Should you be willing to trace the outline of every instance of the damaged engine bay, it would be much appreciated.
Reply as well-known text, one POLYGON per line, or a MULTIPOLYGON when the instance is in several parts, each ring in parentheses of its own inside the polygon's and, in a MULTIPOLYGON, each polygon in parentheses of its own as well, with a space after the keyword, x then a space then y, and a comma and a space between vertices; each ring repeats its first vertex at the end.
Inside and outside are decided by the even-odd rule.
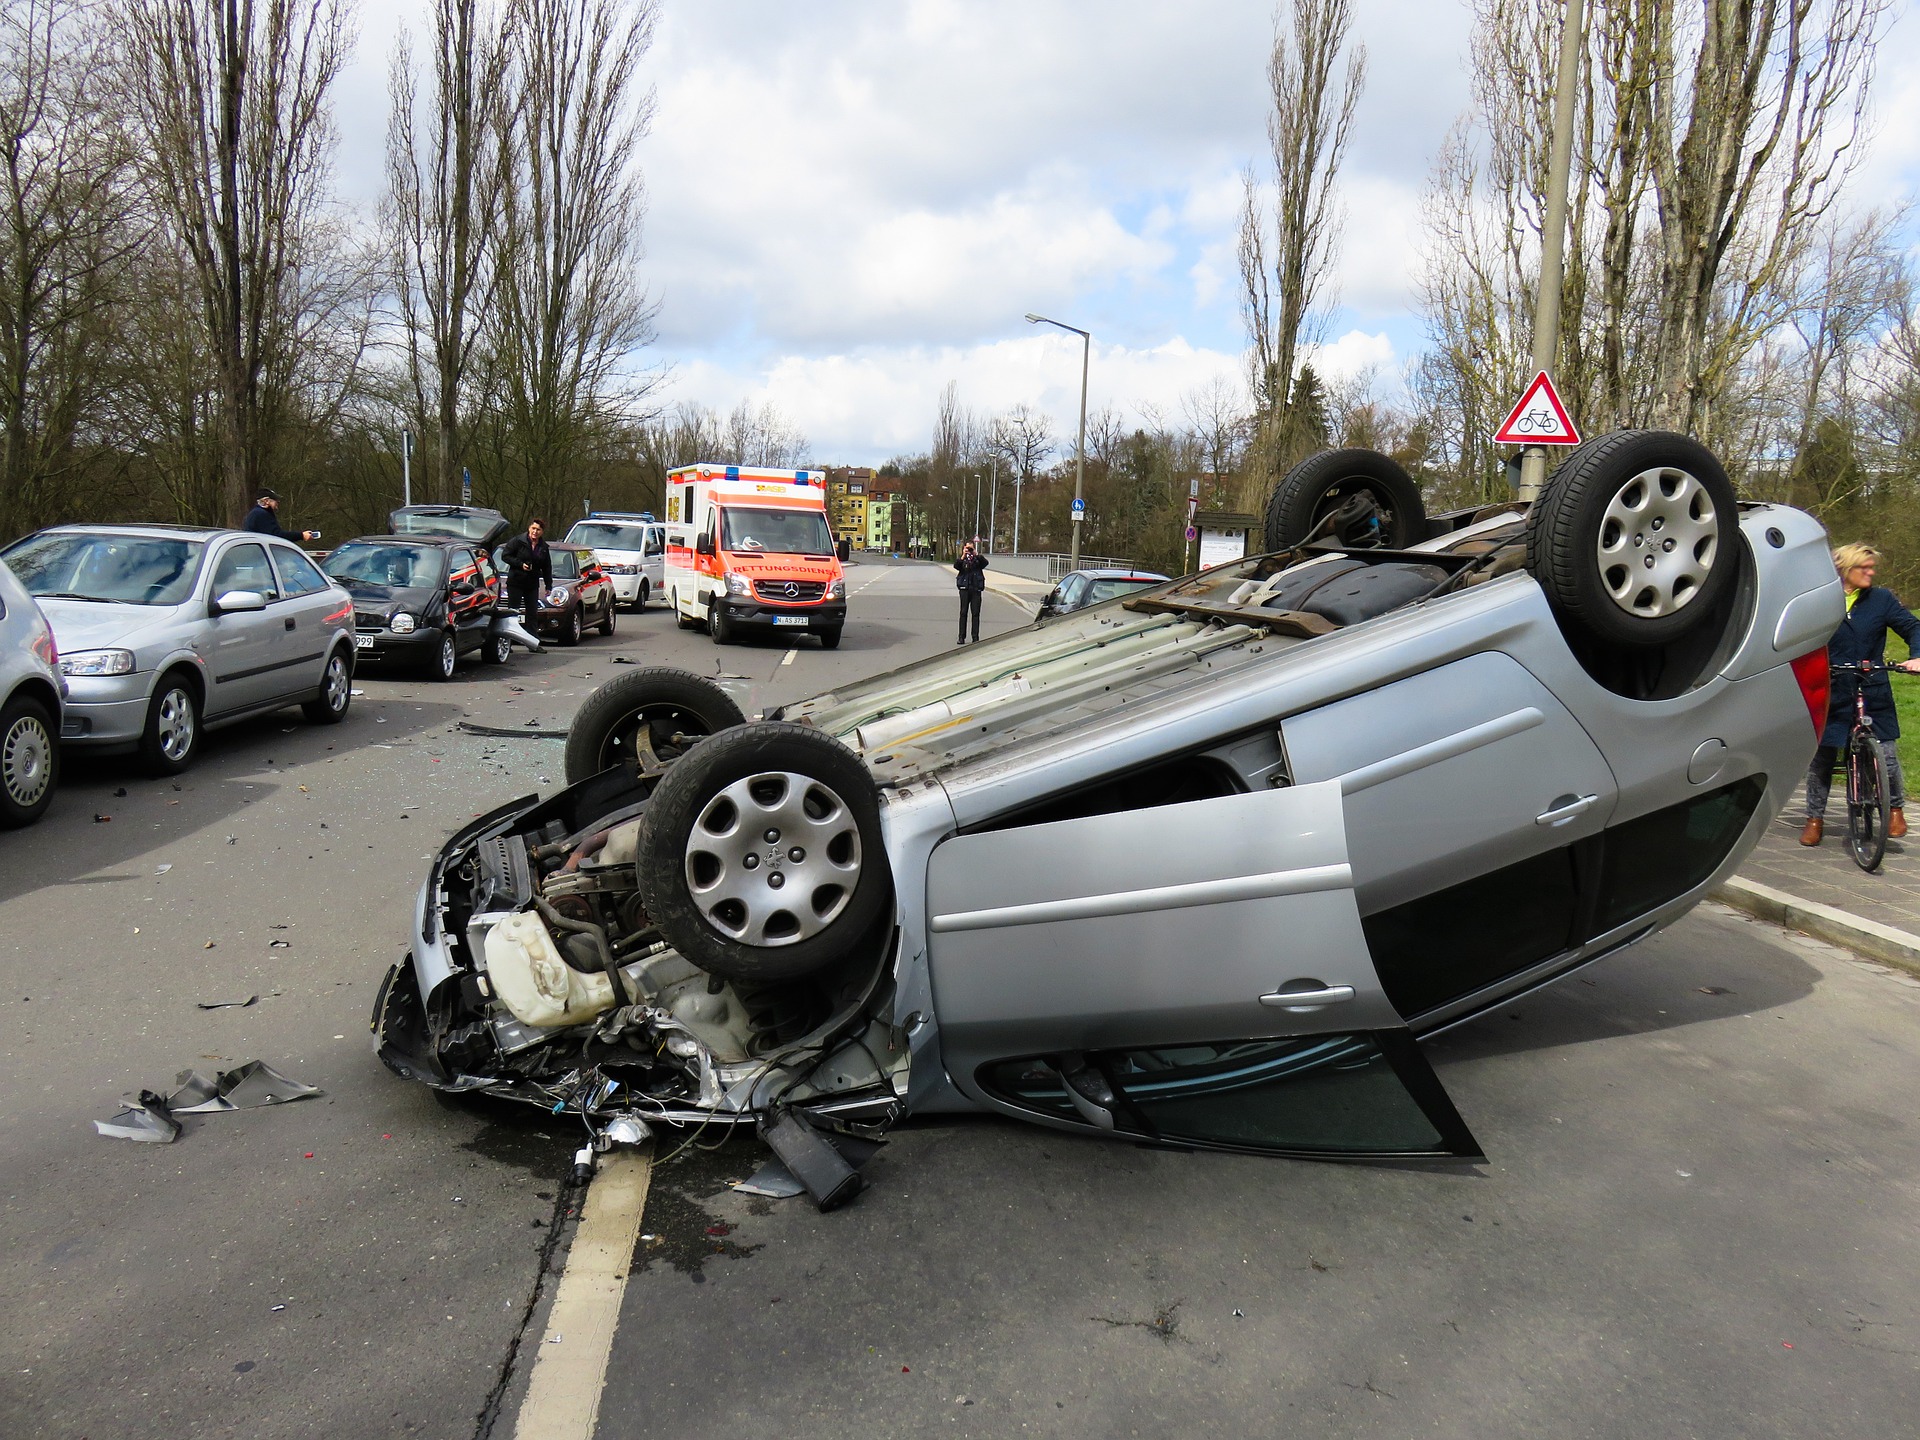
POLYGON ((756 1124, 783 1161, 824 1206, 850 1197, 859 1183, 820 1132, 875 1138, 900 1112, 908 1058, 903 1040, 879 1015, 887 1009, 889 926, 867 926, 872 942, 846 959, 794 978, 733 978, 696 965, 665 939, 643 900, 637 870, 649 799, 662 774, 627 766, 571 788, 545 802, 529 796, 483 818, 448 842, 423 889, 414 955, 392 968, 372 1017, 377 1053, 393 1073, 451 1092, 484 1092, 583 1117, 597 1147, 644 1139, 651 1127, 756 1124), (421 978, 443 973, 422 996, 421 978))

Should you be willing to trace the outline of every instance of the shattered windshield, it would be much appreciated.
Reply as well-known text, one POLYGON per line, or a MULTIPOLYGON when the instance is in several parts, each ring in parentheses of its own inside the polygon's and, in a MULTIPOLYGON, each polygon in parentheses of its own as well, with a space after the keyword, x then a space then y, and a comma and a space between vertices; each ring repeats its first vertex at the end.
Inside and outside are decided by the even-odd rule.
POLYGON ((190 596, 205 549, 204 541, 180 538, 49 532, 23 539, 4 553, 6 564, 34 596, 161 606, 180 604, 190 596))
POLYGON ((761 551, 787 554, 832 555, 834 547, 823 512, 815 510, 759 508, 727 505, 722 512, 722 548, 730 552, 761 551))

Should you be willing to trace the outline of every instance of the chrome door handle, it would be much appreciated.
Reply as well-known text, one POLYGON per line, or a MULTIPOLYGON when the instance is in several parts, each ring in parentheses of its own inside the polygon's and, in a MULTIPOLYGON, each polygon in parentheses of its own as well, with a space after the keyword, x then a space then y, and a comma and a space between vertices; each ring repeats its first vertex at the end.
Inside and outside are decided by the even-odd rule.
POLYGON ((1595 795, 1573 798, 1563 797, 1555 802, 1554 806, 1536 817, 1535 823, 1539 826, 1554 826, 1576 817, 1596 804, 1599 797, 1595 795))
POLYGON ((1291 991, 1279 991, 1259 996, 1261 1005, 1295 1011, 1304 1011, 1353 999, 1356 993, 1354 987, 1345 985, 1334 985, 1316 989, 1291 991))

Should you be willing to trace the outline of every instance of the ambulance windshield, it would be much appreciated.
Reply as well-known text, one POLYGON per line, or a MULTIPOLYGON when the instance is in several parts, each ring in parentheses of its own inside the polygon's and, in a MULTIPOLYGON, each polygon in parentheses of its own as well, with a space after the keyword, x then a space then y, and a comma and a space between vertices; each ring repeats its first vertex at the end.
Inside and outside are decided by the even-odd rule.
POLYGON ((730 552, 760 552, 830 556, 834 551, 823 511, 818 510, 755 508, 728 505, 722 510, 722 548, 730 552))

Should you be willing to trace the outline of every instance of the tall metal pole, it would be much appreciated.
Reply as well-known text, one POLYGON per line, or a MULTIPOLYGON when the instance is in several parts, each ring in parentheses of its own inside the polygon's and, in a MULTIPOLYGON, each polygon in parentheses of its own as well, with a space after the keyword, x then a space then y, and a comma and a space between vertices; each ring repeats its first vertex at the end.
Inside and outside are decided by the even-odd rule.
POLYGON ((1084 446, 1086 415, 1088 371, 1090 352, 1090 331, 1029 312, 1024 318, 1030 323, 1045 323, 1081 336, 1083 340, 1083 367, 1078 434, 1076 445, 1076 482, 1070 547, 1071 569, 1079 569, 1081 525, 1084 515, 1084 446))
POLYGON ((994 539, 997 532, 997 454, 990 459, 991 477, 988 511, 988 526, 986 538, 987 553, 993 553, 994 539))
MULTIPOLYGON (((1584 46, 1583 0, 1566 0, 1559 54, 1551 153, 1541 246, 1541 266, 1535 307, 1532 361, 1535 373, 1551 370, 1557 351, 1560 321, 1565 221, 1579 59, 1584 46)), ((1544 446, 1532 445, 1522 449, 1519 498, 1530 501, 1538 497, 1546 475, 1547 452, 1544 446)))
POLYGON ((1012 553, 1017 556, 1019 554, 1021 490, 1023 477, 1017 473, 1012 477, 1015 490, 1015 498, 1012 543, 1012 553))

